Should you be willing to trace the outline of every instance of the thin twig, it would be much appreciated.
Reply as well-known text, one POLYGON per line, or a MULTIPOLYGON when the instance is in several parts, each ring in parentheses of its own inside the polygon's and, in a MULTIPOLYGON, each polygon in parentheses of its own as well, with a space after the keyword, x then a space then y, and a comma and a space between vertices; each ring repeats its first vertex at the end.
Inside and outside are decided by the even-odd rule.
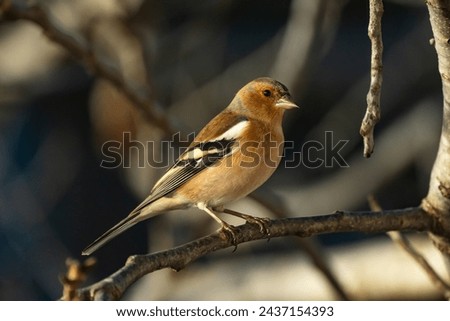
POLYGON ((35 5, 30 7, 17 5, 10 0, 0 0, 0 18, 6 20, 25 20, 30 21, 41 27, 45 35, 51 40, 61 46, 75 58, 83 63, 90 72, 111 82, 117 89, 121 90, 124 94, 142 113, 145 118, 153 124, 161 129, 168 137, 175 132, 164 114, 156 110, 154 99, 151 94, 149 88, 141 88, 125 81, 118 70, 102 59, 95 55, 93 49, 86 39, 79 35, 64 29, 48 12, 38 5, 35 5))
POLYGON ((369 91, 367 95, 367 109, 360 128, 360 133, 363 138, 364 144, 364 157, 370 157, 374 149, 374 128, 376 124, 380 119, 381 112, 380 107, 380 101, 382 81, 382 57, 383 47, 381 27, 381 21, 383 13, 383 4, 382 0, 369 0, 370 11, 369 16, 368 35, 371 42, 371 78, 369 91))
MULTIPOLYGON (((436 224, 431 217, 419 207, 378 212, 338 212, 334 214, 310 217, 290 218, 270 220, 267 226, 267 234, 263 232, 258 224, 245 224, 235 227, 234 231, 236 244, 268 238, 268 234, 272 238, 293 235, 304 237, 327 233, 346 232, 354 231, 372 233, 399 230, 432 231, 437 234, 446 234, 436 224)), ((119 299, 132 284, 145 275, 164 268, 169 268, 179 271, 190 263, 207 254, 224 248, 235 247, 235 244, 220 231, 172 249, 152 254, 131 256, 123 267, 108 277, 88 287, 79 290, 77 297, 81 299, 92 300, 119 299)))
MULTIPOLYGON (((423 269, 425 271, 432 282, 439 290, 444 296, 448 300, 450 300, 450 285, 446 283, 446 281, 442 279, 424 257, 416 250, 405 236, 401 232, 397 231, 388 231, 387 234, 391 239, 395 243, 398 245, 410 255, 423 269)), ((373 195, 369 195, 368 200, 369 205, 372 211, 383 211, 379 203, 373 195)))

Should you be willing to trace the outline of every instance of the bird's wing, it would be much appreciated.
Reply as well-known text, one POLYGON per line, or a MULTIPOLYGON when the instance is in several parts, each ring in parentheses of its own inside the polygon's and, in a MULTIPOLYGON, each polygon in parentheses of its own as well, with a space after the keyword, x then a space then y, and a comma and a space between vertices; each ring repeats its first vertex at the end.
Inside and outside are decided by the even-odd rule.
POLYGON ((228 127, 224 129, 223 122, 219 123, 214 119, 202 130, 185 152, 182 153, 178 159, 157 182, 153 188, 149 196, 130 213, 130 215, 140 212, 144 207, 158 199, 167 195, 174 191, 194 176, 206 168, 212 166, 222 159, 229 156, 235 152, 238 148, 237 139, 241 136, 248 124, 248 119, 231 115, 229 116, 233 118, 226 117, 228 127), (212 137, 211 139, 201 140, 205 137, 212 137))

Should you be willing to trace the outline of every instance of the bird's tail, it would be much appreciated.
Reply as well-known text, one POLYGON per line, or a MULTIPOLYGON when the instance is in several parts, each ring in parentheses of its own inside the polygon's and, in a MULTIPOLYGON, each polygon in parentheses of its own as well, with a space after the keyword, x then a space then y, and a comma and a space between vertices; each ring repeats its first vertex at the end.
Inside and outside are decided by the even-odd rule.
POLYGON ((82 251, 82 255, 90 255, 115 237, 127 230, 133 226, 141 220, 140 211, 134 211, 118 223, 99 237, 89 245, 82 251))

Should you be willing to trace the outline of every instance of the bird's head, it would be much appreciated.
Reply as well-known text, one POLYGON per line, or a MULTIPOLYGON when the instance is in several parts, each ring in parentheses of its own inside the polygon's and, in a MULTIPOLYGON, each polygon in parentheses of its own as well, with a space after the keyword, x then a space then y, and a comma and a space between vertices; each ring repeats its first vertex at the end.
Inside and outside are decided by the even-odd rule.
POLYGON ((271 78, 263 77, 254 80, 245 85, 237 94, 236 97, 240 102, 240 107, 245 109, 252 113, 252 115, 257 115, 261 117, 269 117, 270 120, 277 116, 281 117, 283 115, 284 111, 288 109, 299 108, 297 104, 294 103, 287 87, 281 83, 271 78))

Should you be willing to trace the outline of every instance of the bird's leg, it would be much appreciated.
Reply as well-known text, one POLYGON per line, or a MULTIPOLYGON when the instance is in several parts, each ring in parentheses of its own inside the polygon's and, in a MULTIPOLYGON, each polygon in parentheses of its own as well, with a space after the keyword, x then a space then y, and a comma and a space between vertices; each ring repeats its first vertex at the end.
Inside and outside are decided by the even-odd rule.
POLYGON ((250 223, 257 224, 260 228, 261 233, 267 234, 269 239, 270 237, 270 231, 268 227, 269 223, 270 223, 270 219, 266 218, 257 217, 245 214, 239 212, 224 208, 220 210, 224 213, 232 215, 240 218, 245 220, 246 222, 250 223))
POLYGON ((231 225, 219 218, 213 211, 213 210, 203 204, 197 204, 198 208, 204 211, 210 215, 213 218, 221 225, 221 229, 225 232, 226 235, 231 236, 231 239, 232 243, 235 247, 233 251, 234 252, 237 248, 237 241, 236 236, 234 230, 234 226, 231 225))

